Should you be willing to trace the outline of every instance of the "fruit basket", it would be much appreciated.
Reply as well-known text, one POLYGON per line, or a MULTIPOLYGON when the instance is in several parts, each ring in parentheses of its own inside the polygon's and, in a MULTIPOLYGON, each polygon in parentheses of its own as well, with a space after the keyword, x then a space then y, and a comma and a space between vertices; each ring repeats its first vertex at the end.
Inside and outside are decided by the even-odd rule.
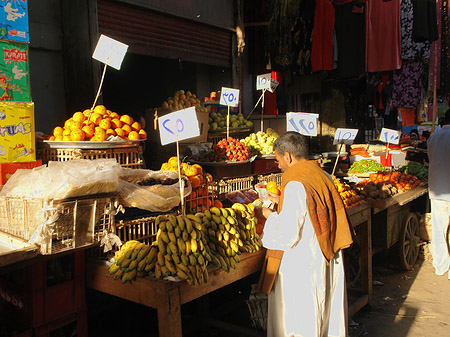
POLYGON ((77 159, 91 159, 91 160, 103 158, 115 158, 122 167, 131 168, 142 168, 143 164, 142 154, 143 152, 140 142, 117 142, 117 144, 110 144, 115 142, 68 142, 70 141, 60 142, 65 144, 56 145, 49 141, 47 142, 37 142, 37 157, 42 160, 42 164, 46 164, 50 161, 65 161, 77 159), (83 145, 76 148, 73 143, 82 143, 87 144, 90 146, 83 145), (93 143, 103 143, 101 144, 91 144, 93 143))

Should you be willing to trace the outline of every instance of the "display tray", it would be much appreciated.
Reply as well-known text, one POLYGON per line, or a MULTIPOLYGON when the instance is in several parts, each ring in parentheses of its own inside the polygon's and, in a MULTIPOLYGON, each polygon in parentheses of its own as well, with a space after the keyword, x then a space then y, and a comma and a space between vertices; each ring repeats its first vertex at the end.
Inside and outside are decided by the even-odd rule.
MULTIPOLYGON (((253 128, 251 127, 244 127, 240 128, 229 128, 229 133, 240 132, 246 132, 251 130, 253 128)), ((220 129, 222 130, 217 130, 213 131, 209 130, 207 135, 211 135, 213 137, 218 136, 216 135, 225 134, 226 136, 227 130, 225 129, 220 129)))
POLYGON ((275 159, 275 154, 261 154, 263 155, 258 155, 257 158, 260 159, 275 159))
POLYGON ((254 156, 249 159, 241 161, 231 161, 211 162, 204 162, 200 161, 190 160, 191 163, 203 165, 208 166, 225 166, 243 164, 248 163, 254 161, 257 156, 254 156))
POLYGON ((141 143, 147 139, 140 139, 138 140, 134 140, 112 141, 55 141, 43 140, 42 143, 47 144, 51 148, 66 148, 87 149, 106 149, 126 147, 134 146, 137 144, 141 143))
POLYGON ((39 247, 37 245, 31 244, 19 238, 13 236, 6 233, 0 232, 0 267, 4 267, 4 266, 30 259, 38 255, 39 251, 39 247))

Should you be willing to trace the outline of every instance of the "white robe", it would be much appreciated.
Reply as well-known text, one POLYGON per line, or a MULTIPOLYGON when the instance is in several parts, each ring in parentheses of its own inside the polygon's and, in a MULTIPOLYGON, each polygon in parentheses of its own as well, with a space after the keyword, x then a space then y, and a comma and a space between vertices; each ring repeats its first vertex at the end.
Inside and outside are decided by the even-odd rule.
POLYGON ((272 290, 268 297, 268 312, 267 337, 301 336, 308 337, 347 336, 347 302, 342 251, 337 252, 328 267, 321 251, 312 226, 306 206, 306 193, 302 183, 291 181, 286 185, 282 210, 279 214, 275 212, 270 215, 266 222, 262 238, 263 246, 269 249, 279 249, 284 251, 279 271, 272 290))

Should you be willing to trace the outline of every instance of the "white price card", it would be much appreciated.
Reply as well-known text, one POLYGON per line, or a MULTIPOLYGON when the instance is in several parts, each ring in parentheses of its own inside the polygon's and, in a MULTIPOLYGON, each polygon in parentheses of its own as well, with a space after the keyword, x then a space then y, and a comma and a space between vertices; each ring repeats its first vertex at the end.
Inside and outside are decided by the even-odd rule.
POLYGON ((200 135, 195 107, 191 107, 186 109, 176 111, 166 115, 158 118, 159 128, 160 132, 161 144, 164 145, 171 143, 176 142, 178 136, 179 141, 199 136, 200 135))
POLYGON ((272 78, 271 77, 271 73, 266 73, 268 74, 259 75, 257 76, 256 87, 257 90, 269 89, 270 91, 272 78))
POLYGON ((232 107, 237 107, 239 103, 239 89, 228 88, 226 87, 222 87, 221 91, 220 104, 232 107))
POLYGON ((333 143, 334 145, 338 144, 342 144, 349 145, 353 144, 354 140, 355 139, 358 132, 358 129, 354 129, 338 128, 336 131, 333 143))
POLYGON ((318 119, 319 115, 314 113, 290 112, 286 114, 286 124, 287 122, 286 131, 294 131, 298 132, 303 135, 308 136, 317 136, 317 129, 318 119))
POLYGON ((401 135, 400 131, 386 128, 382 128, 380 135, 380 140, 386 143, 393 144, 398 144, 400 139, 400 135, 401 135))
POLYGON ((268 90, 272 93, 273 93, 279 84, 279 82, 273 79, 271 79, 271 84, 269 89, 268 90))
POLYGON ((108 37, 104 35, 101 35, 98 41, 97 45, 95 49, 92 57, 97 60, 106 64, 120 71, 121 64, 126 53, 128 48, 128 45, 108 37))

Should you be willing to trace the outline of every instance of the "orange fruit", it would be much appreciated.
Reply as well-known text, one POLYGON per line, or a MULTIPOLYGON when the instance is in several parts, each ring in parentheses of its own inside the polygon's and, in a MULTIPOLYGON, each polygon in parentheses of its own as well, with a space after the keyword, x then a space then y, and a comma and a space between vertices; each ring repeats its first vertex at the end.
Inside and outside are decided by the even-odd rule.
POLYGON ((105 119, 101 119, 99 123, 99 127, 103 128, 105 130, 110 129, 111 125, 111 122, 109 120, 105 119))
POLYGON ((96 113, 100 115, 104 115, 105 114, 107 109, 106 108, 105 106, 101 105, 97 105, 94 109, 94 113, 96 113))
POLYGON ((65 129, 59 126, 58 126, 54 128, 53 131, 53 136, 62 136, 64 130, 65 129))
POLYGON ((69 127, 71 131, 72 130, 81 129, 82 127, 82 123, 80 121, 76 121, 74 119, 69 127))
POLYGON ((71 141, 72 140, 70 136, 63 136, 63 139, 61 140, 66 141, 71 141))
POLYGON ((111 125, 115 128, 121 128, 123 124, 118 118, 113 118, 111 121, 111 125))
POLYGON ((84 141, 85 137, 85 132, 80 129, 73 129, 70 135, 71 140, 74 141, 84 141))
POLYGON ((54 140, 57 141, 63 141, 63 136, 56 136, 54 140))
POLYGON ((141 124, 139 122, 135 121, 131 124, 131 128, 136 131, 139 131, 141 128, 141 124))
POLYGON ((163 163, 161 167, 161 170, 170 170, 171 168, 171 166, 167 163, 163 163))
POLYGON ((128 135, 132 130, 130 125, 126 124, 125 123, 122 127, 123 132, 124 130, 125 136, 129 136, 128 135))
POLYGON ((115 128, 114 130, 116 133, 116 135, 123 138, 126 137, 124 130, 121 128, 115 128))
POLYGON ((147 139, 147 134, 145 130, 144 129, 140 129, 139 132, 138 132, 141 139, 147 139))
POLYGON ((79 112, 75 112, 72 117, 73 119, 73 120, 81 122, 85 121, 87 118, 83 113, 78 111, 79 112))
POLYGON ((106 131, 104 132, 96 132, 94 136, 96 142, 97 141, 105 141, 106 139, 106 131))
POLYGON ((179 164, 179 161, 177 157, 173 156, 169 158, 168 163, 171 167, 173 167, 177 168, 179 164))
POLYGON ((266 188, 268 192, 274 193, 278 195, 282 194, 281 193, 276 183, 277 182, 271 181, 270 180, 267 184, 266 188))
POLYGON ((132 125, 134 121, 132 117, 128 115, 124 114, 126 115, 122 115, 119 120, 126 124, 130 125, 130 126, 132 125))
POLYGON ((95 113, 92 113, 90 118, 90 122, 95 123, 93 124, 98 125, 102 118, 102 116, 97 113, 93 112, 95 113))
POLYGON ((211 174, 210 173, 206 173, 204 175, 206 181, 208 181, 206 182, 210 184, 213 183, 213 178, 211 174))
POLYGON ((201 183, 199 177, 196 175, 188 177, 189 180, 191 184, 192 188, 196 188, 200 186, 201 183))
POLYGON ((112 129, 107 129, 106 132, 107 138, 110 136, 116 136, 116 132, 112 129))
POLYGON ((94 128, 91 123, 90 125, 85 125, 82 127, 82 131, 86 132, 85 133, 85 137, 88 138, 92 137, 94 134, 94 128))
POLYGON ((215 199, 213 203, 214 206, 219 208, 223 208, 223 204, 217 199, 215 199))
POLYGON ((50 141, 54 141, 56 137, 52 135, 53 136, 51 136, 47 139, 50 141))
POLYGON ((69 136, 71 132, 71 129, 69 128, 64 128, 64 130, 62 134, 62 136, 69 136))
POLYGON ((208 198, 207 201, 207 206, 208 208, 212 207, 212 203, 211 199, 208 198))
POLYGON ((128 135, 128 139, 131 140, 138 140, 140 139, 139 135, 137 131, 131 131, 128 135))
POLYGON ((82 112, 83 114, 86 118, 88 117, 90 113, 90 109, 86 109, 82 112))
POLYGON ((190 166, 185 170, 184 174, 188 177, 194 176, 197 175, 198 172, 196 167, 192 165, 190 166))
POLYGON ((66 120, 64 124, 64 128, 70 128, 71 123, 72 125, 73 120, 74 119, 70 118, 66 120))
POLYGON ((115 112, 112 112, 108 115, 113 119, 120 119, 120 115, 115 112))
POLYGON ((203 169, 201 165, 197 164, 193 164, 192 166, 193 166, 197 169, 197 173, 199 174, 203 174, 203 169))
POLYGON ((190 199, 195 199, 197 196, 197 194, 195 190, 194 190, 191 192, 190 199))

